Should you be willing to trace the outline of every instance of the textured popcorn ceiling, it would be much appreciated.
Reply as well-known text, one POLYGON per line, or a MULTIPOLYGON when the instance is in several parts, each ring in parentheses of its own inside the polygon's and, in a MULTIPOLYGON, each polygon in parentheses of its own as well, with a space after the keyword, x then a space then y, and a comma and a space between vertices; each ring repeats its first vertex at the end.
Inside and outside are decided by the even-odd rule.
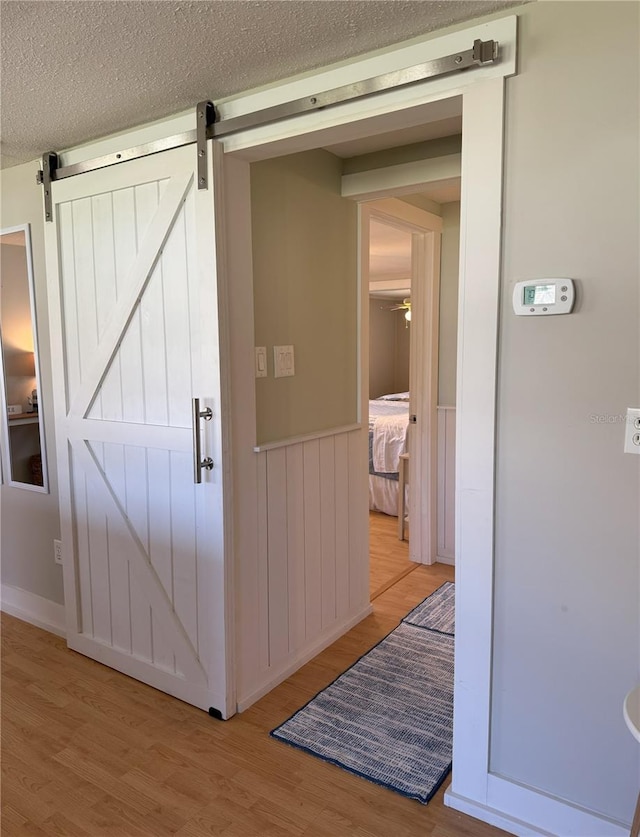
POLYGON ((205 98, 214 100, 516 4, 518 0, 301 0, 119 0, 1 0, 1 50, 0 107, 3 165, 12 165, 35 158, 48 150, 59 150, 184 110, 205 98))

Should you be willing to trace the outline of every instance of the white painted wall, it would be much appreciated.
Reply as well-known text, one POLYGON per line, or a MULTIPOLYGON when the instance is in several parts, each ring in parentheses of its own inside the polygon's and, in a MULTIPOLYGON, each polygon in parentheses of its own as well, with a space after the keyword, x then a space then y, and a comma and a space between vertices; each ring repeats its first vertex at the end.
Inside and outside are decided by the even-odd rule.
POLYGON ((438 403, 442 406, 455 406, 456 402, 457 317, 458 309, 460 226, 460 201, 441 204, 440 214, 443 221, 441 248, 440 304, 439 325, 439 360, 438 403))
POLYGON ((520 74, 507 81, 505 200, 498 413, 494 652, 491 771, 623 822, 630 822, 640 779, 640 751, 622 722, 623 695, 640 679, 640 641, 638 535, 640 458, 623 454, 623 426, 616 417, 640 402, 638 294, 638 4, 609 2, 532 3, 519 9, 520 74), (511 309, 511 284, 519 279, 567 275, 578 281, 576 313, 566 317, 516 318, 511 309))
POLYGON ((27 223, 31 223, 31 228, 38 335, 41 349, 40 368, 41 378, 40 409, 44 416, 46 447, 48 455, 49 495, 3 485, 0 489, 0 526, 1 582, 3 587, 8 586, 31 592, 59 604, 63 603, 62 570, 53 560, 53 539, 60 537, 55 459, 50 453, 55 450, 52 408, 51 372, 49 353, 49 332, 47 312, 47 292, 44 257, 42 188, 34 182, 38 164, 34 162, 4 170, 0 174, 0 195, 1 201, 0 224, 2 228, 27 223))
POLYGON ((437 506, 437 561, 450 564, 455 564, 455 425, 456 421, 455 406, 437 406, 437 432, 438 436, 437 449, 437 481, 438 485, 437 506))

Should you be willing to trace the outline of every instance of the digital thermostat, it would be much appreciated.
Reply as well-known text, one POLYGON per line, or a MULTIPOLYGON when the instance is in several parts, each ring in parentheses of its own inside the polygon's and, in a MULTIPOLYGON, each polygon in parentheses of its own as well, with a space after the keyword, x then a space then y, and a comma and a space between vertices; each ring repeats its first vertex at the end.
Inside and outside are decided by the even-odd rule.
POLYGON ((516 315, 545 315, 566 314, 571 312, 575 298, 575 292, 573 280, 565 278, 561 279, 545 279, 539 282, 525 280, 517 283, 514 288, 513 295, 513 305, 516 315))

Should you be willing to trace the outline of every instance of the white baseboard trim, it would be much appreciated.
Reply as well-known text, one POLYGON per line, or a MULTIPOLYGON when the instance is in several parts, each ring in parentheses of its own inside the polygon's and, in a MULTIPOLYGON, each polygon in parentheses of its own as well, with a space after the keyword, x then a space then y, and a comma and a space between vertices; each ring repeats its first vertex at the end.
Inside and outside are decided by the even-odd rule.
POLYGON ((247 695, 238 698, 237 711, 242 712, 293 674, 306 663, 342 636, 349 630, 373 612, 373 607, 370 603, 362 611, 332 627, 328 633, 323 633, 310 645, 297 652, 281 666, 266 673, 268 679, 247 695))
POLYGON ((621 824, 563 801, 490 774, 488 786, 490 800, 500 807, 492 807, 464 797, 452 791, 450 786, 445 793, 444 799, 445 805, 502 829, 518 837, 628 837, 629 829, 621 824), (500 794, 492 793, 492 785, 499 786, 500 794), (513 813, 506 812, 502 807, 510 808, 513 813))
POLYGON ((37 627, 64 638, 66 637, 66 623, 64 606, 38 595, 13 586, 3 584, 0 591, 0 606, 2 611, 37 627))
POLYGON ((518 837, 554 837, 549 832, 538 830, 520 821, 491 808, 460 796, 454 793, 449 785, 444 795, 444 802, 446 806, 503 830, 518 837))
POLYGON ((436 558, 436 563, 441 563, 452 566, 455 566, 455 557, 451 556, 437 555, 436 558))

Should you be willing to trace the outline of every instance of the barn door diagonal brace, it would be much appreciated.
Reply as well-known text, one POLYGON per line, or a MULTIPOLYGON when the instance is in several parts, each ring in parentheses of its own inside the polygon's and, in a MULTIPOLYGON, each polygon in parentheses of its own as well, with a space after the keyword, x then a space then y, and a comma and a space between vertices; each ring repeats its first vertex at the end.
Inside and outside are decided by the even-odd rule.
POLYGON ((334 106, 350 101, 419 83, 425 80, 489 65, 501 60, 498 41, 476 39, 471 48, 409 67, 301 98, 248 113, 238 115, 226 114, 225 103, 216 108, 210 100, 201 101, 196 107, 196 129, 96 158, 69 165, 62 165, 58 153, 49 152, 43 156, 43 170, 38 172, 37 181, 44 186, 45 221, 53 221, 51 190, 52 182, 186 145, 196 143, 198 189, 208 189, 207 140, 219 138, 241 131, 334 106))
POLYGON ((207 142, 208 130, 215 120, 216 116, 214 105, 211 101, 207 100, 198 103, 196 110, 196 136, 197 158, 197 169, 198 190, 204 190, 208 189, 208 172, 207 149, 207 142))

